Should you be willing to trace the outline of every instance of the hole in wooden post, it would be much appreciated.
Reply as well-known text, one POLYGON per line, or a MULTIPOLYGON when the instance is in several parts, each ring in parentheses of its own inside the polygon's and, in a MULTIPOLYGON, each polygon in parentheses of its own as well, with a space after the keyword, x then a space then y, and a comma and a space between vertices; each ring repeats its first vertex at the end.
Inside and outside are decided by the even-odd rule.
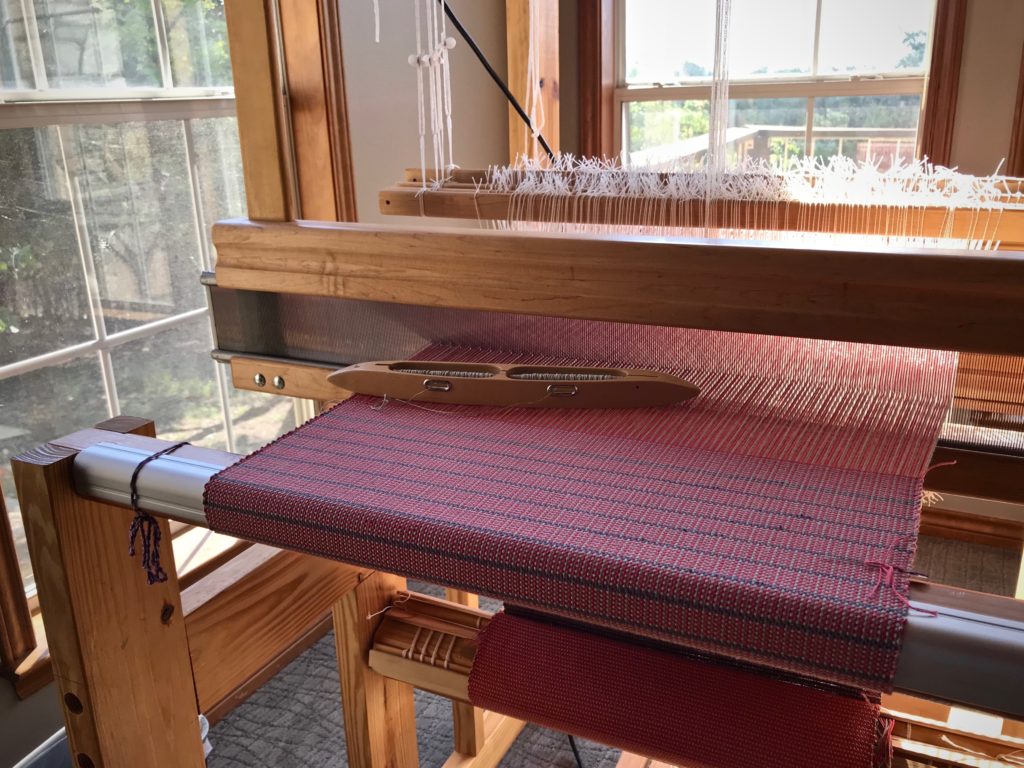
POLYGON ((80 768, 95 768, 95 764, 90 757, 83 753, 79 753, 77 756, 76 761, 79 767, 80 768))
POLYGON ((74 714, 80 714, 84 711, 84 707, 80 699, 72 693, 67 693, 64 697, 65 704, 68 710, 74 714))
POLYGON ((389 200, 385 200, 385 204, 388 205, 392 204, 391 203, 391 201, 389 200))
POLYGON ((168 603, 165 603, 161 612, 161 622, 164 624, 168 624, 173 616, 174 610, 174 606, 168 603))

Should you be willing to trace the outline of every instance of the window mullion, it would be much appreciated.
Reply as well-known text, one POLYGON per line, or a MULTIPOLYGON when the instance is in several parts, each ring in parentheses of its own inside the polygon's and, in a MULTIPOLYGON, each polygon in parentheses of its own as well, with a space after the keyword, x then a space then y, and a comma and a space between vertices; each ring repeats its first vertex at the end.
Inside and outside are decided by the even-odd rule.
POLYGON ((36 90, 48 90, 48 78, 46 73, 45 64, 34 6, 32 0, 21 0, 22 15, 33 76, 33 85, 36 90))
POLYGON ((111 350, 119 346, 130 342, 155 336, 165 331, 207 316, 209 309, 205 307, 187 311, 105 336, 102 341, 95 338, 91 340, 15 362, 0 366, 0 380, 6 379, 50 367, 58 366, 80 357, 105 349, 111 350))
POLYGON ((106 398, 109 418, 117 417, 121 413, 114 372, 112 357, 109 349, 102 348, 98 351, 98 355, 106 398))
POLYGON ((86 226, 84 218, 80 186, 77 174, 73 173, 66 148, 67 138, 67 127, 56 126, 62 162, 64 167, 71 211, 83 274, 87 291, 89 311, 95 339, 101 342, 105 340, 106 336, 102 315, 98 283, 86 226))
POLYGON ((615 0, 614 12, 613 43, 613 70, 615 74, 615 83, 619 88, 626 84, 626 57, 625 53, 626 29, 626 23, 625 0, 615 0))
POLYGON ((152 17, 154 21, 158 58, 160 65, 162 84, 164 88, 173 88, 173 74, 171 66, 169 44, 162 0, 150 0, 152 17))
POLYGON ((102 312, 101 299, 85 217, 80 185, 77 173, 73 173, 66 149, 65 134, 67 129, 61 126, 57 126, 59 144, 68 186, 70 206, 79 248, 79 253, 87 291, 89 309, 95 337, 98 345, 97 358, 100 368, 108 412, 111 417, 118 415, 120 411, 110 352, 105 346, 107 338, 102 312))
POLYGON ((821 30, 822 12, 823 0, 817 0, 816 5, 815 26, 812 59, 812 67, 811 71, 812 77, 817 77, 819 69, 819 53, 821 30))
POLYGON ((137 99, 126 96, 103 101, 77 100, 52 98, 48 101, 36 101, 24 100, 14 104, 10 101, 0 104, 0 130, 29 127, 45 127, 59 125, 105 124, 109 125, 127 122, 147 122, 212 117, 231 117, 235 115, 234 100, 233 96, 221 96, 177 98, 137 99))
POLYGON ((238 453, 232 414, 230 408, 230 394, 226 371, 228 365, 215 361, 214 366, 218 389, 218 397, 222 413, 228 452, 238 453))
POLYGON ((807 98, 805 134, 805 149, 804 154, 809 157, 813 155, 813 140, 814 102, 815 100, 813 96, 807 98))
MULTIPOLYGON (((845 79, 834 77, 822 77, 796 80, 770 79, 755 81, 735 81, 730 83, 730 99, 803 98, 811 96, 878 96, 912 94, 916 95, 922 93, 925 81, 924 77, 912 76, 908 77, 883 77, 867 79, 845 79)), ((615 97, 625 102, 701 99, 706 100, 711 97, 711 85, 707 82, 666 86, 633 86, 615 89, 615 97)))
MULTIPOLYGON (((212 258, 206 236, 206 223, 202 203, 202 189, 198 166, 191 120, 183 120, 184 129, 186 160, 189 173, 189 186, 192 203, 196 237, 200 251, 202 265, 205 271, 212 271, 212 258)), ((222 414, 227 449, 231 452, 236 452, 236 441, 232 414, 230 407, 230 397, 224 364, 215 362, 214 367, 218 390, 218 399, 222 414)))
POLYGON ((187 167, 189 171, 189 188, 193 211, 193 219, 195 227, 195 233, 198 245, 204 271, 213 271, 212 258, 206 236, 207 226, 202 204, 202 189, 198 166, 191 120, 182 120, 184 129, 184 139, 187 167))

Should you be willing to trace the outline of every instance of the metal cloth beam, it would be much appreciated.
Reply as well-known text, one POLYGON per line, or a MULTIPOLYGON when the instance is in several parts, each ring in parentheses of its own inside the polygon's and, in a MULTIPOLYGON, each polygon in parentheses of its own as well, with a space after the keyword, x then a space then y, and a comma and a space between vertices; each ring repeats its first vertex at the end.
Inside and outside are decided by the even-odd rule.
MULTIPOLYGON (((1024 604, 1011 599, 979 594, 941 586, 913 583, 910 600, 914 608, 908 617, 895 685, 897 690, 1020 718, 1024 713, 1024 604), (920 611, 936 611, 936 617, 920 611)), ((242 457, 224 452, 188 446, 150 462, 138 477, 139 506, 149 512, 203 526, 207 525, 203 502, 203 489, 211 476, 242 457)), ((74 483, 79 494, 117 504, 129 505, 131 475, 141 459, 171 444, 167 441, 150 439, 151 449, 103 443, 83 449, 74 462, 74 483)))

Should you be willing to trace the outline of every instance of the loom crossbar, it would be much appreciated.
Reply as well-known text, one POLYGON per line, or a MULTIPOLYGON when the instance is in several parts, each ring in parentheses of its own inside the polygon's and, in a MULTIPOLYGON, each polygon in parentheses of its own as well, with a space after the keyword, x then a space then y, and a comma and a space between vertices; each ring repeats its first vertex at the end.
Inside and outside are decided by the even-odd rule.
MULTIPOLYGON (((894 685, 899 691, 952 702, 1019 718, 1024 717, 1024 668, 1019 661, 1024 655, 1024 604, 1010 599, 978 594, 940 586, 914 583, 911 588, 911 602, 914 607, 908 619, 894 685), (921 609, 939 613, 934 617, 920 613, 921 609)), ((242 457, 223 452, 187 446, 177 452, 151 461, 138 479, 139 507, 156 514, 202 526, 207 525, 203 502, 203 488, 211 476, 242 457)), ((150 438, 136 438, 132 445, 102 443, 88 447, 77 454, 74 464, 75 487, 80 495, 120 505, 129 505, 131 475, 141 460, 172 443, 150 438)))
MULTIPOLYGON (((387 187, 378 193, 378 208, 384 215, 526 222, 664 227, 695 227, 701 221, 711 228, 860 235, 875 235, 883 231, 887 218, 896 217, 891 208, 881 205, 847 205, 842 216, 837 205, 833 210, 834 216, 815 215, 815 205, 796 201, 763 202, 719 201, 706 208, 704 200, 601 196, 530 196, 450 184, 440 188, 423 190, 419 185, 405 183, 387 187)), ((927 236, 998 241, 1004 249, 1024 249, 1024 210, 1012 209, 991 216, 968 209, 950 210, 931 205, 902 213, 909 231, 927 236)))
POLYGON ((389 227, 315 222, 268 223, 238 220, 216 224, 213 238, 218 251, 216 285, 229 289, 552 316, 1024 356, 1024 338, 1018 323, 1024 312, 1024 253, 925 249, 878 250, 815 249, 774 244, 629 236, 567 235, 389 227))
MULTIPOLYGON (((601 192, 602 186, 590 183, 603 176, 619 181, 635 172, 613 167, 603 171, 557 168, 501 169, 499 183, 495 183, 493 169, 454 169, 446 175, 428 168, 425 186, 421 169, 406 169, 403 179, 379 192, 379 211, 386 215, 456 218, 484 221, 674 228, 699 227, 799 233, 808 232, 942 238, 999 243, 1003 249, 1024 249, 1024 206, 1021 201, 1021 179, 1007 178, 975 180, 986 188, 977 208, 951 197, 949 206, 933 200, 912 201, 922 190, 913 183, 909 198, 901 202, 809 201, 792 192, 767 200, 756 194, 749 199, 724 198, 708 203, 700 193, 687 198, 669 194, 601 192), (509 191, 509 187, 525 183, 521 190, 509 191), (551 194, 539 189, 566 190, 551 194), (575 186, 582 180, 584 192, 575 186)), ((672 180, 701 179, 702 172, 661 172, 639 169, 646 183, 655 179, 659 189, 672 180)), ((924 177, 923 188, 938 191, 955 180, 924 177)), ((773 174, 755 170, 748 173, 752 180, 768 181, 773 174)), ((811 175, 802 182, 809 191, 820 181, 811 175)), ((856 189, 858 184, 850 179, 848 185, 856 189)))

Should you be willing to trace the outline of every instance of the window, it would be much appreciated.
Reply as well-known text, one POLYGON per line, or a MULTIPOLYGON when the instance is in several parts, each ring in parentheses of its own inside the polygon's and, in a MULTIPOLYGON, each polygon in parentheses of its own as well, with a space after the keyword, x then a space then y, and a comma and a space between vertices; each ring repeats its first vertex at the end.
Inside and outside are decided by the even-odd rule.
MULTIPOLYGON (((823 159, 838 155, 886 166, 915 158, 936 0, 790 0, 768 3, 757 0, 733 0, 728 52, 730 106, 727 133, 730 160, 735 164, 750 157, 784 165, 792 158, 809 155, 823 159)), ((616 148, 633 165, 653 166, 700 159, 707 150, 715 39, 715 0, 618 0, 617 47, 618 85, 615 90, 616 148)))
POLYGON ((229 450, 250 450, 295 424, 293 403, 268 395, 232 391, 222 369, 208 355, 213 345, 205 293, 198 276, 214 262, 209 227, 218 218, 245 215, 245 204, 222 0, 0 0, 0 476, 30 592, 33 584, 8 459, 28 448, 122 412, 154 418, 162 436, 229 450))

